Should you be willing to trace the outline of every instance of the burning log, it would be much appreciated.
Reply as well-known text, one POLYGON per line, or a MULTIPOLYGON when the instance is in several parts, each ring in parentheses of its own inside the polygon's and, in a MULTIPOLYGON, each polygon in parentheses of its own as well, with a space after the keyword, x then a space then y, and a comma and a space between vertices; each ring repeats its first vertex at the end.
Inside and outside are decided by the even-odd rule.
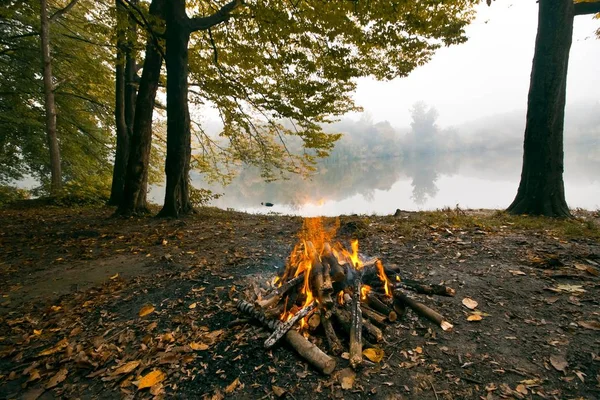
POLYGON ((350 365, 356 370, 363 362, 362 349, 384 340, 383 330, 387 323, 392 323, 410 307, 420 315, 437 323, 446 331, 453 327, 437 312, 405 295, 403 288, 426 294, 455 295, 454 290, 441 285, 432 285, 410 280, 401 280, 398 267, 386 268, 378 257, 367 257, 358 253, 358 241, 351 241, 351 251, 338 242, 334 244, 326 242, 332 237, 330 232, 325 232, 315 220, 306 220, 303 229, 303 236, 290 255, 285 270, 279 279, 280 286, 252 304, 241 300, 238 304, 238 309, 256 318, 273 331, 264 344, 267 349, 282 338, 295 349, 299 354, 325 374, 330 374, 335 367, 335 361, 308 340, 309 336, 324 333, 329 350, 336 356, 345 351, 342 342, 348 341, 350 365), (337 296, 337 302, 333 301, 333 289, 337 296))
POLYGON ((256 302, 258 306, 264 309, 268 308, 278 303, 281 299, 290 289, 294 288, 304 280, 304 274, 302 271, 298 276, 291 279, 286 282, 279 287, 272 291, 266 296, 256 302))
POLYGON ((350 355, 350 365, 355 369, 359 367, 362 363, 362 327, 363 323, 362 318, 362 312, 360 306, 360 292, 363 270, 359 270, 354 278, 352 299, 351 306, 351 318, 350 341, 350 347, 349 351, 350 355))
POLYGON ((309 330, 314 331, 321 325, 321 317, 317 311, 316 313, 312 314, 308 320, 307 325, 308 323, 309 330))
POLYGON ((452 330, 453 326, 450 322, 446 321, 443 316, 425 305, 414 300, 406 296, 405 294, 398 290, 394 290, 394 297, 400 300, 420 315, 432 321, 441 326, 444 331, 452 330))
POLYGON ((345 279, 346 275, 343 268, 340 265, 332 250, 332 249, 329 243, 324 243, 323 250, 321 256, 321 262, 328 267, 331 278, 334 282, 340 282, 345 279))
POLYGON ((317 294, 317 298, 321 304, 323 304, 328 308, 333 304, 333 300, 331 298, 332 286, 330 276, 325 277, 324 273, 325 269, 320 260, 317 250, 312 242, 306 242, 307 247, 307 251, 312 263, 312 266, 310 272, 310 280, 313 291, 317 294))
MULTIPOLYGON (((332 373, 336 365, 336 360, 329 356, 295 330, 289 330, 284 336, 287 343, 297 351, 297 353, 323 373, 328 375, 332 373)), ((263 314, 259 311, 250 303, 240 299, 237 304, 238 310, 256 319, 271 330, 275 330, 282 324, 279 321, 266 319, 263 314)))
POLYGON ((290 319, 283 323, 280 323, 279 325, 265 342, 264 344, 265 348, 270 348, 289 331, 292 327, 299 319, 303 318, 313 311, 317 303, 313 302, 308 305, 304 307, 290 318, 290 319))
POLYGON ((335 331, 331 322, 330 315, 325 315, 321 320, 322 325, 325 333, 329 348, 334 355, 340 355, 343 351, 343 347, 338 337, 337 336, 335 331))

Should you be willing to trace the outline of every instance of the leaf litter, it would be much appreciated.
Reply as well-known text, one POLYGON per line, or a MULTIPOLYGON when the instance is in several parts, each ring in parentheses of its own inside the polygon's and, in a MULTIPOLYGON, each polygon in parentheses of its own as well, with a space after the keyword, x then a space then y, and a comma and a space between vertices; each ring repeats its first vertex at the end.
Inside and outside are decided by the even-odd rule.
MULTIPOLYGON (((141 219, 138 223, 155 225, 157 230, 146 238, 133 231, 120 233, 121 239, 106 233, 104 251, 126 250, 118 244, 130 240, 145 262, 155 262, 156 269, 133 278, 118 270, 104 275, 102 285, 45 303, 53 307, 26 307, 7 317, 0 313, 0 360, 18 372, 9 379, 12 370, 0 369, 0 395, 8 386, 23 385, 16 390, 39 397, 46 389, 64 397, 84 397, 101 386, 127 397, 141 390, 147 397, 189 393, 200 384, 214 398, 252 393, 257 397, 266 386, 273 396, 291 395, 295 398, 314 398, 315 393, 338 393, 343 384, 323 377, 292 358, 283 346, 267 352, 254 342, 265 332, 252 324, 227 326, 236 317, 232 299, 247 287, 247 280, 238 272, 270 260, 277 264, 289 251, 285 244, 296 232, 300 219, 256 216, 245 216, 228 225, 225 218, 211 216, 215 232, 230 238, 220 245, 198 229, 188 242, 177 236, 188 228, 176 221, 167 222, 141 219), (241 382, 242 375, 233 373, 232 365, 251 379, 241 382), (97 382, 101 385, 83 386, 76 382, 97 382), (166 245, 154 240, 152 236, 166 238, 166 245), (230 248, 232 239, 236 245, 235 253, 230 248), (281 248, 268 247, 280 241, 281 248), (163 253, 153 247, 159 243, 163 253), (181 256, 173 247, 180 246, 181 256)), ((543 355, 554 374, 570 372, 551 351, 522 339, 534 327, 545 330, 551 342, 556 337, 557 308, 571 316, 570 345, 559 339, 553 347, 572 356, 594 337, 597 316, 591 312, 589 300, 598 294, 593 274, 576 267, 572 269, 587 273, 587 281, 554 281, 550 286, 562 300, 548 304, 538 295, 548 284, 531 274, 505 283, 503 275, 511 266, 482 267, 486 262, 495 265, 511 252, 495 250, 519 241, 492 229, 485 236, 449 225, 452 235, 439 227, 432 231, 447 233, 404 240, 412 246, 409 253, 392 244, 377 244, 381 238, 393 237, 395 220, 374 218, 363 249, 405 266, 408 278, 427 279, 428 271, 439 273, 441 280, 463 292, 483 294, 488 312, 495 315, 483 324, 460 324, 462 299, 433 298, 429 300, 456 325, 456 332, 449 334, 412 318, 411 313, 401 321, 402 327, 387 329, 386 339, 390 344, 380 357, 369 357, 370 348, 365 349, 366 367, 354 379, 351 389, 344 390, 344 398, 354 398, 368 392, 383 396, 401 389, 414 394, 425 390, 442 398, 446 394, 468 399, 467 393, 486 393, 486 386, 475 382, 495 382, 497 391, 516 397, 528 394, 584 396, 595 384, 597 374, 589 367, 596 359, 588 354, 578 358, 579 362, 565 378, 575 378, 557 384, 547 370, 519 370, 510 358, 463 350, 473 329, 490 334, 478 337, 492 349, 505 341, 507 348, 518 348, 524 356, 531 348, 543 355), (565 294, 577 295, 580 307, 567 302, 565 294), (546 325, 531 325, 525 321, 546 321, 546 325), (486 259, 485 253, 498 251, 496 256, 486 259), (452 282, 457 273, 464 285, 452 282), (420 248, 422 242, 434 247, 420 248), (440 265, 431 269, 426 265, 440 265)), ((569 260, 593 257, 593 247, 572 241, 572 249, 583 248, 576 256, 553 248, 564 265, 575 265, 569 260)), ((530 237, 526 240, 533 246, 550 248, 556 242, 550 237, 530 237)), ((57 244, 73 250, 89 244, 65 241, 57 244)), ((521 243, 514 246, 514 261, 518 262, 521 243)), ((49 251, 49 259, 69 258, 49 251)), ((475 306, 471 315, 483 318, 487 313, 478 313, 475 306)), ((107 219, 97 225, 115 223, 107 219)))

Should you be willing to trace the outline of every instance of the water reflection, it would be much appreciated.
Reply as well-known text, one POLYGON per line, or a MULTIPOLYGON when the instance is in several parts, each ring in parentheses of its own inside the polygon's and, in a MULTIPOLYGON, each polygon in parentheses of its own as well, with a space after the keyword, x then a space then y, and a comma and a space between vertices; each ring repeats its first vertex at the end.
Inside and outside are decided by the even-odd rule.
MULTIPOLYGON (((427 152, 419 154, 408 154, 404 157, 331 162, 323 163, 311 181, 295 177, 285 181, 266 183, 261 180, 259 171, 247 168, 229 187, 211 187, 214 191, 224 193, 223 197, 213 202, 214 206, 254 212, 274 212, 307 216, 349 214, 391 214, 398 208, 409 210, 433 209, 458 205, 471 208, 505 208, 512 201, 517 189, 521 165, 521 156, 518 151, 508 152, 489 151, 476 154, 427 152), (261 201, 273 203, 273 207, 260 206, 261 201)), ((596 209, 600 207, 600 182, 593 172, 600 170, 600 158, 597 149, 588 147, 570 147, 566 152, 565 185, 569 206, 596 209)), ((196 186, 203 186, 198 180, 196 186)))

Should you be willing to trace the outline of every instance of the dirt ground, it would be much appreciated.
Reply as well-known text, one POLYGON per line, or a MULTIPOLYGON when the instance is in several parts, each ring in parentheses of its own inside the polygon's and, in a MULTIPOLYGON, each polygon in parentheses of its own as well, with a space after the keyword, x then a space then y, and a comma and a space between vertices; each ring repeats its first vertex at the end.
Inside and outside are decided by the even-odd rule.
POLYGON ((419 300, 442 313, 455 327, 449 333, 410 312, 385 330, 384 358, 357 371, 352 387, 341 389, 349 361, 338 357, 336 371, 330 376, 322 376, 283 344, 266 351, 262 343, 269 334, 259 324, 234 322, 241 317, 234 305, 253 281, 270 281, 293 247, 303 220, 298 217, 244 214, 207 208, 186 219, 112 218, 112 208, 24 208, 0 210, 0 398, 196 398, 219 399, 321 398, 444 399, 600 399, 600 232, 597 213, 578 211, 578 219, 570 222, 509 217, 492 212, 450 210, 434 213, 401 213, 397 216, 340 216, 339 239, 359 238, 361 252, 401 267, 405 277, 451 286, 458 292, 455 297, 418 296, 419 300), (461 301, 468 297, 479 303, 474 311, 464 306, 461 301), (481 321, 467 321, 470 315, 480 315, 481 321))

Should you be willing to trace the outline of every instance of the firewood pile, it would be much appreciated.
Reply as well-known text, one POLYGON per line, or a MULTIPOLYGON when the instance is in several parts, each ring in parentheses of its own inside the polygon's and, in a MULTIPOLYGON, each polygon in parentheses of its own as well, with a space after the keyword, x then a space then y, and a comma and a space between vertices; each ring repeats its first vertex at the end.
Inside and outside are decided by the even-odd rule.
POLYGON ((324 374, 331 374, 336 366, 336 358, 329 355, 319 347, 324 341, 331 355, 347 358, 352 368, 357 369, 363 364, 363 355, 377 354, 384 341, 384 328, 395 323, 406 313, 407 306, 421 316, 437 324, 445 331, 452 329, 453 325, 437 312, 409 296, 407 292, 430 295, 455 296, 454 289, 444 286, 403 279, 398 267, 385 267, 378 257, 366 257, 358 253, 358 241, 352 240, 350 251, 339 242, 332 242, 335 229, 325 230, 320 219, 308 218, 304 222, 299 241, 287 261, 284 270, 274 278, 270 288, 256 291, 252 298, 238 301, 237 308, 240 312, 259 321, 272 332, 263 345, 268 349, 284 339, 298 354, 324 374))

